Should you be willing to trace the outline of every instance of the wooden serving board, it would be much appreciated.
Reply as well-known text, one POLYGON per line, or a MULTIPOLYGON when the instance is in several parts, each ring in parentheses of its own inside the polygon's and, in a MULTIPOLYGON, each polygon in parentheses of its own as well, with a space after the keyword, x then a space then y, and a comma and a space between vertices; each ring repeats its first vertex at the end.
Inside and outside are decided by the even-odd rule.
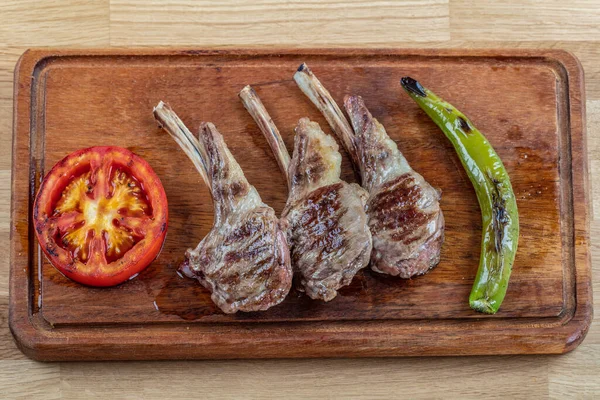
MULTIPOLYGON (((592 315, 589 248, 587 163, 586 159, 583 72, 577 58, 563 51, 365 50, 34 50, 24 53, 16 68, 12 201, 10 304, 10 326, 22 351, 32 358, 49 360, 233 358, 562 353, 575 348, 585 337, 592 315), (294 127, 300 117, 309 116, 330 132, 325 120, 293 83, 293 72, 305 60, 338 101, 352 93, 362 95, 374 116, 381 121, 415 170, 443 192, 441 204, 446 220, 446 237, 439 266, 426 275, 408 281, 363 271, 329 303, 314 301, 293 290, 282 304, 262 313, 223 314, 212 304, 208 291, 192 280, 182 278, 175 272, 187 248, 195 246, 212 227, 212 200, 192 164, 169 136, 156 126, 151 109, 161 100, 168 102, 194 131, 202 121, 212 121, 219 128, 250 182, 257 188, 264 201, 281 212, 287 196, 286 184, 264 139, 236 95, 246 83, 254 86, 292 149, 294 127), (60 275, 41 254, 31 226, 31 206, 43 175, 60 159, 74 150, 96 145, 114 145, 128 148, 148 160, 163 182, 169 201, 170 226, 164 249, 156 261, 134 279, 114 288, 100 289, 81 286, 60 275), (415 78, 465 112, 496 148, 511 176, 520 211, 521 231, 519 249, 505 302, 497 315, 489 316, 472 312, 467 299, 478 265, 481 224, 475 193, 448 140, 400 88, 399 79, 407 74, 415 78)), ((356 181, 345 153, 342 176, 348 181, 356 181)))

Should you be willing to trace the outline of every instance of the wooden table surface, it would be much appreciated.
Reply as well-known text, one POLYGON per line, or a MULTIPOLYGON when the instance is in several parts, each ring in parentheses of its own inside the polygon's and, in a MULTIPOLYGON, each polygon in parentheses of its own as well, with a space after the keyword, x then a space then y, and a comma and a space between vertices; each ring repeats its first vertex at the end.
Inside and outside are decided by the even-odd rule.
MULTIPOLYGON (((574 52, 582 62, 586 73, 588 146, 594 210, 591 223, 594 290, 600 294, 600 182, 595 176, 600 176, 600 0, 478 0, 414 0, 410 1, 326 0, 251 1, 245 0, 88 0, 0 0, 0 398, 80 399, 90 397, 163 399, 196 397, 205 398, 374 398, 378 397, 443 398, 478 398, 484 395, 503 397, 563 398, 567 395, 579 398, 600 397, 600 321, 595 321, 582 345, 573 352, 562 356, 532 356, 440 358, 219 361, 201 362, 39 363, 25 358, 15 346, 8 328, 8 263, 13 71, 16 60, 25 49, 35 46, 116 47, 129 46, 218 46, 385 47, 562 48, 574 52)), ((599 309, 598 295, 594 305, 599 309)))

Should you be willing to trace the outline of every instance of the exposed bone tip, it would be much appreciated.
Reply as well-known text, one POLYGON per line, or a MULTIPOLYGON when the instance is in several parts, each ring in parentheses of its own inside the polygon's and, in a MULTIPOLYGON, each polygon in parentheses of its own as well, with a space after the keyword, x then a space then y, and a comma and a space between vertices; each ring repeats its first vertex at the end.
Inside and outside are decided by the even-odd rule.
POLYGON ((215 125, 211 122, 204 121, 200 123, 200 133, 204 132, 207 133, 211 133, 218 132, 218 131, 215 125))
POLYGON ((303 117, 299 119, 297 124, 294 130, 294 132, 298 133, 299 129, 300 131, 307 130, 317 130, 321 132, 323 132, 322 131, 318 122, 314 121, 307 117, 303 117))
POLYGON ((153 111, 164 109, 170 109, 169 104, 165 102, 161 100, 160 100, 158 104, 154 107, 153 111))
POLYGON ((157 123, 159 128, 163 128, 164 126, 160 113, 165 109, 168 107, 162 100, 153 108, 153 115, 157 123))
POLYGON ((304 62, 298 67, 297 72, 302 72, 307 71, 308 73, 309 69, 306 63, 304 62))
POLYGON ((254 92, 254 90, 250 85, 246 85, 239 93, 238 95, 241 96, 245 93, 250 93, 254 92))
POLYGON ((346 95, 344 98, 344 104, 346 108, 351 108, 352 105, 364 105, 364 101, 360 95, 346 95))
POLYGON ((302 125, 306 125, 310 123, 312 121, 307 117, 303 117, 301 118, 300 118, 297 125, 299 126, 302 125))
POLYGON ((153 108, 153 112, 156 117, 157 113, 157 112, 165 110, 168 111, 172 111, 171 107, 166 103, 161 100, 160 100, 158 104, 153 108))

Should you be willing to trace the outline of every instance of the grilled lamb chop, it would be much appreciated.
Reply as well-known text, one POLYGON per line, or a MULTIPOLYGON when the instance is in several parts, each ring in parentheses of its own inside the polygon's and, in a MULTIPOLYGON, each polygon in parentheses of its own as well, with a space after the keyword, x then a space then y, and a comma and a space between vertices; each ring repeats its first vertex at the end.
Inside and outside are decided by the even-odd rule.
POLYGON ((272 208, 263 203, 256 189, 248 183, 240 167, 229 151, 221 135, 212 123, 202 123, 198 141, 167 104, 160 102, 154 110, 154 117, 175 140, 193 162, 211 191, 214 203, 214 225, 206 237, 193 249, 188 249, 180 271, 190 278, 195 278, 212 293, 211 299, 225 313, 245 312, 265 310, 283 301, 291 287, 292 273, 286 236, 272 208))
POLYGON ((248 86, 239 93, 245 106, 257 123, 276 157, 290 189, 288 199, 281 218, 288 221, 288 239, 291 250, 292 265, 299 276, 301 287, 311 298, 329 301, 335 297, 339 288, 349 284, 359 270, 367 266, 372 248, 372 242, 365 211, 365 205, 368 193, 358 185, 346 183, 340 179, 341 156, 337 144, 333 138, 322 131, 317 123, 304 118, 300 119, 295 131, 294 151, 291 160, 278 130, 254 90, 248 86))
POLYGON ((369 193, 367 208, 369 224, 373 238, 373 250, 371 254, 371 267, 374 271, 407 278, 425 273, 439 263, 441 247, 444 239, 444 218, 439 206, 440 192, 428 184, 423 177, 412 169, 395 144, 388 136, 383 126, 372 116, 360 96, 346 96, 344 105, 352 123, 352 128, 331 96, 306 65, 302 64, 294 76, 295 80, 300 88, 321 111, 360 171, 363 186, 369 193))

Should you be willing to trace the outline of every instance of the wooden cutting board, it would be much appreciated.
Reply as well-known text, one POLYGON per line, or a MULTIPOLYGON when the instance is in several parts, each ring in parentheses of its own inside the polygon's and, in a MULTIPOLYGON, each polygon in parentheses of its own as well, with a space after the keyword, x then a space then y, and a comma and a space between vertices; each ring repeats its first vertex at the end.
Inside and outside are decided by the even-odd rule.
MULTIPOLYGON (((32 50, 25 53, 16 67, 15 80, 10 299, 10 326, 21 349, 30 357, 41 360, 235 358, 561 353, 574 349, 584 338, 592 317, 589 245, 588 198, 583 72, 577 58, 563 51, 461 50, 32 50), (202 121, 212 121, 219 128, 250 182, 257 188, 264 201, 281 213, 287 194, 285 182, 263 137, 236 95, 248 83, 255 87, 291 149, 295 124, 300 117, 308 116, 330 132, 326 122, 293 82, 293 72, 305 60, 338 101, 346 94, 361 94, 375 117, 381 121, 415 170, 443 192, 441 204, 446 220, 446 237, 439 266, 424 276, 405 281, 364 270, 331 303, 316 302, 293 290, 282 304, 262 313, 223 314, 212 304, 208 291, 192 280, 182 278, 175 272, 187 248, 195 246, 212 227, 212 200, 192 164, 169 136, 156 126, 151 109, 161 100, 168 102, 194 131, 202 121), (161 178, 169 200, 170 227, 164 248, 157 260, 133 280, 113 288, 100 289, 81 286, 60 275, 41 254, 30 221, 33 198, 46 171, 73 150, 96 145, 124 146, 145 158, 161 178), (520 212, 521 238, 507 297, 498 315, 477 314, 468 307, 468 296, 478 265, 481 224, 475 193, 448 140, 400 88, 399 79, 407 74, 415 78, 465 112, 496 148, 511 176, 520 212)), ((345 153, 343 179, 356 181, 345 153)))

